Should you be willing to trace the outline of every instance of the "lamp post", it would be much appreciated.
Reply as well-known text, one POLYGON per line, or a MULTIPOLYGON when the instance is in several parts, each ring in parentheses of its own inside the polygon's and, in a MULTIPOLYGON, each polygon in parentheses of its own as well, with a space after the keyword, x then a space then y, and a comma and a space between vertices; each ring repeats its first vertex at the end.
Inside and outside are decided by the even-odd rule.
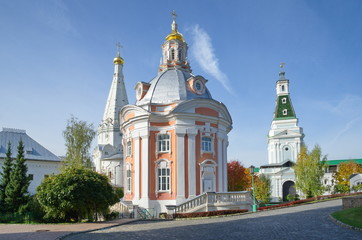
POLYGON ((255 167, 252 165, 250 167, 249 166, 250 172, 252 176, 252 192, 253 198, 252 196, 253 200, 252 211, 255 212, 257 211, 256 199, 255 198, 254 183, 254 171, 255 167))

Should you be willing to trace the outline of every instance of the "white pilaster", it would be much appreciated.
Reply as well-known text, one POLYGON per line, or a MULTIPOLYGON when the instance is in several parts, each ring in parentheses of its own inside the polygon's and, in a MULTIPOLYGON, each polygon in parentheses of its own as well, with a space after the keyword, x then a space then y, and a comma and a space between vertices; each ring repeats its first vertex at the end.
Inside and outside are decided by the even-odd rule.
POLYGON ((218 143, 217 141, 218 151, 218 187, 217 191, 219 192, 223 192, 223 166, 224 168, 223 159, 223 135, 219 133, 217 135, 218 143))
POLYGON ((195 141, 195 137, 197 133, 197 129, 189 129, 187 130, 188 140, 188 185, 189 195, 189 199, 196 197, 196 162, 195 141))
POLYGON ((134 140, 135 151, 134 152, 134 174, 135 172, 134 181, 134 198, 137 202, 139 200, 140 196, 140 170, 140 150, 140 139, 139 137, 135 137, 134 140))
POLYGON ((185 160, 184 141, 185 131, 181 131, 178 129, 176 130, 177 140, 177 201, 184 201, 185 199, 185 160))
POLYGON ((149 187, 149 164, 148 147, 149 137, 148 132, 140 136, 142 139, 142 147, 141 145, 142 151, 142 156, 141 160, 142 168, 142 192, 141 197, 142 195, 142 200, 144 201, 149 199, 148 191, 149 187))
POLYGON ((223 169, 224 173, 223 180, 224 185, 223 186, 223 191, 226 192, 228 191, 227 185, 228 183, 227 178, 228 180, 227 173, 227 154, 228 140, 227 135, 223 142, 224 143, 223 146, 223 164, 224 162, 223 167, 224 165, 223 169))

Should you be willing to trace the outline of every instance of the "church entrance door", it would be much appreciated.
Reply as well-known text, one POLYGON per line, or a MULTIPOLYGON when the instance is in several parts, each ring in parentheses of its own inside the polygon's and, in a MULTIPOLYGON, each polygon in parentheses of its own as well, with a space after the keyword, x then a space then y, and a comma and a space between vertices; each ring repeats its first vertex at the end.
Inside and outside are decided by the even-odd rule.
POLYGON ((289 195, 294 196, 296 195, 295 184, 293 181, 286 181, 283 185, 283 201, 287 201, 288 200, 287 197, 289 195))

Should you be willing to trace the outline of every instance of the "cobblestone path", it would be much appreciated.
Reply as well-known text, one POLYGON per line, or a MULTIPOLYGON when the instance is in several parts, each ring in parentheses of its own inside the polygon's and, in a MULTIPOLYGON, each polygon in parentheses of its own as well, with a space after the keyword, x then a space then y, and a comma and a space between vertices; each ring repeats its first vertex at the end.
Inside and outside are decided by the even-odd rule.
POLYGON ((74 235, 65 238, 65 240, 92 240, 96 239, 109 240, 124 239, 128 240, 141 239, 143 240, 150 239, 211 239, 291 239, 295 240, 302 239, 322 239, 335 240, 362 239, 362 232, 352 230, 336 225, 328 216, 333 212, 341 209, 341 204, 342 200, 334 200, 319 203, 268 211, 236 216, 191 220, 167 221, 141 221, 104 230, 74 235))

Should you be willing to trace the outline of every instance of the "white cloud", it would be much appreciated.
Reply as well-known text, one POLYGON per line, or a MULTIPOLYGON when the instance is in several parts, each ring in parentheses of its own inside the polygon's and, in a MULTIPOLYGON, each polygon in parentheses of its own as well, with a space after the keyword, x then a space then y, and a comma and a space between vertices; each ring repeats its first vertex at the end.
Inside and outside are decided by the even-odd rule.
POLYGON ((195 59, 202 69, 204 71, 212 76, 222 84, 223 86, 229 93, 234 95, 233 89, 232 91, 231 85, 228 78, 226 74, 222 72, 219 66, 219 61, 215 54, 211 39, 207 32, 203 29, 198 26, 200 25, 196 25, 191 28, 192 37, 193 39, 193 43, 191 53, 195 59))

